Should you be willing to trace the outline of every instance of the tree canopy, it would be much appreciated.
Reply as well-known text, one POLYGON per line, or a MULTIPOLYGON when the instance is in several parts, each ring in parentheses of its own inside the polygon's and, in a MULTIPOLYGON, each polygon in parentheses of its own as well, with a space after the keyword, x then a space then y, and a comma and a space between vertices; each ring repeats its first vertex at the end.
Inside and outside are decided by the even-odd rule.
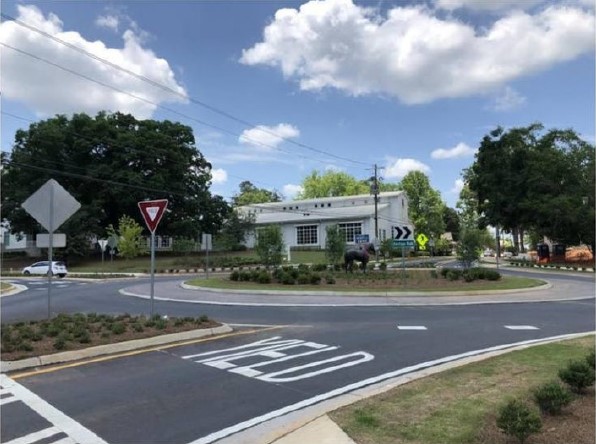
POLYGON ((474 194, 478 207, 478 213, 481 217, 480 223, 497 226, 513 233, 515 246, 520 244, 519 238, 524 231, 534 230, 542 236, 546 236, 554 241, 572 245, 582 243, 594 246, 594 158, 594 146, 581 139, 575 131, 552 129, 545 132, 542 124, 533 124, 527 127, 513 128, 507 131, 499 127, 483 138, 473 164, 464 175, 470 191, 474 194))
POLYGON ((176 122, 136 119, 132 116, 119 113, 110 114, 102 112, 94 118, 84 114, 75 114, 71 118, 61 115, 31 124, 27 130, 18 130, 10 158, 4 159, 2 194, 3 217, 9 220, 12 232, 35 233, 41 231, 36 222, 20 206, 26 199, 50 178, 54 178, 82 204, 81 209, 59 229, 70 237, 83 234, 103 235, 110 224, 116 226, 123 214, 143 222, 136 202, 149 199, 169 199, 168 209, 158 229, 161 234, 195 237, 199 231, 215 232, 231 209, 221 196, 212 196, 208 190, 211 182, 210 164, 195 146, 195 139, 191 128, 176 122))
POLYGON ((430 238, 439 238, 445 231, 445 223, 443 217, 445 205, 442 200, 439 192, 431 187, 428 176, 422 172, 418 171, 411 171, 405 175, 399 184, 400 189, 405 191, 407 195, 409 204, 409 217, 415 227, 416 233, 423 233, 430 238))
POLYGON ((326 197, 331 197, 367 194, 370 192, 370 185, 365 181, 359 180, 344 172, 338 171, 328 171, 321 173, 316 170, 304 178, 301 185, 303 190, 298 196, 299 199, 304 199, 326 197))
POLYGON ((239 206, 262 203, 274 202, 278 202, 282 200, 282 195, 275 190, 271 191, 262 188, 258 188, 249 181, 244 181, 239 184, 239 192, 232 197, 233 206, 239 206))

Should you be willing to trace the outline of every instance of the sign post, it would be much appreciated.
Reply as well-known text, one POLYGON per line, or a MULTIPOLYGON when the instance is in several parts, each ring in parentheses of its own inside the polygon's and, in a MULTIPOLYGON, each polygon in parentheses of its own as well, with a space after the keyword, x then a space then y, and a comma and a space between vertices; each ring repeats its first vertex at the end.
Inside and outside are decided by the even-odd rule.
POLYGON ((100 244, 102 259, 102 273, 104 273, 105 272, 104 267, 104 255, 106 247, 108 243, 108 240, 106 239, 99 239, 98 242, 99 246, 100 244))
POLYGON ((49 263, 48 280, 48 299, 47 303, 48 311, 47 315, 49 320, 51 317, 51 292, 53 272, 53 256, 54 230, 58 228, 80 208, 81 204, 56 181, 54 179, 50 179, 43 185, 24 202, 21 207, 41 224, 49 232, 48 247, 48 259, 49 263))
POLYGON ((206 277, 208 280, 209 276, 209 252, 212 248, 212 236, 211 234, 203 233, 202 236, 201 245, 201 249, 206 252, 206 266, 205 264, 206 277))
POLYGON ((168 203, 168 199, 161 199, 163 200, 144 201, 138 202, 139 209, 151 234, 151 266, 150 301, 151 299, 150 308, 150 316, 153 317, 154 311, 154 283, 155 261, 155 231, 167 207, 168 203))

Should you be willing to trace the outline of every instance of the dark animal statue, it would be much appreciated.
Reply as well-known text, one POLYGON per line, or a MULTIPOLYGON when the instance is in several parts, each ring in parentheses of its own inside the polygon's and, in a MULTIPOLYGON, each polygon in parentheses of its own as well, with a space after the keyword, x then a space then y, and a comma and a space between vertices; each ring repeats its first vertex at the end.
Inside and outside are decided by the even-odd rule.
POLYGON ((375 254, 375 249, 372 243, 360 245, 359 249, 352 249, 347 251, 344 255, 344 267, 347 273, 348 271, 353 272, 354 261, 357 261, 361 263, 361 266, 364 272, 366 272, 367 264, 369 262, 370 254, 375 254))

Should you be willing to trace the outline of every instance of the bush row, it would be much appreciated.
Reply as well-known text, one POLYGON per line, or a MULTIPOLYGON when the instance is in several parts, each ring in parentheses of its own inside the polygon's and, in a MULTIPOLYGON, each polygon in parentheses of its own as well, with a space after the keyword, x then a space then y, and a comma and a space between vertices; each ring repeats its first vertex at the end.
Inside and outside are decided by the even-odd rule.
MULTIPOLYGON (((594 384, 595 378, 595 354, 593 350, 584 360, 573 361, 568 363, 567 367, 559 370, 558 375, 560 379, 566 386, 561 385, 558 381, 547 382, 533 390, 533 398, 542 413, 553 415, 561 414, 563 408, 573 400, 573 394, 583 394, 586 388, 594 384)), ((516 437, 521 444, 532 434, 538 432, 542 426, 542 421, 539 413, 526 404, 523 400, 516 398, 509 401, 500 408, 497 420, 497 425, 504 433, 516 437)))
POLYGON ((463 270, 459 269, 441 268, 440 273, 441 276, 451 281, 456 281, 462 278, 467 282, 471 282, 475 280, 484 280, 495 281, 500 279, 501 275, 498 271, 490 269, 476 267, 463 270))

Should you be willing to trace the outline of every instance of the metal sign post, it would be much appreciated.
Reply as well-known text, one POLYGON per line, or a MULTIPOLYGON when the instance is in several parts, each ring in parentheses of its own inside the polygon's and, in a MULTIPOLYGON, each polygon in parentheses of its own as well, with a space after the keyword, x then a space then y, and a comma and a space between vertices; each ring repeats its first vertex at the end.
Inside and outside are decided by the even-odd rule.
POLYGON ((209 277, 209 252, 212 248, 212 235, 210 234, 203 233, 202 236, 201 243, 201 247, 206 253, 206 269, 205 267, 206 275, 207 280, 209 277))
POLYGON ((99 246, 100 244, 102 259, 102 273, 105 273, 104 264, 104 255, 106 247, 108 243, 108 240, 106 239, 101 239, 99 240, 98 241, 99 246))
POLYGON ((155 231, 168 205, 168 200, 162 199, 164 200, 144 201, 138 202, 139 208, 148 228, 151 233, 151 250, 150 295, 150 316, 153 317, 154 313, 154 283, 155 261, 155 231))

